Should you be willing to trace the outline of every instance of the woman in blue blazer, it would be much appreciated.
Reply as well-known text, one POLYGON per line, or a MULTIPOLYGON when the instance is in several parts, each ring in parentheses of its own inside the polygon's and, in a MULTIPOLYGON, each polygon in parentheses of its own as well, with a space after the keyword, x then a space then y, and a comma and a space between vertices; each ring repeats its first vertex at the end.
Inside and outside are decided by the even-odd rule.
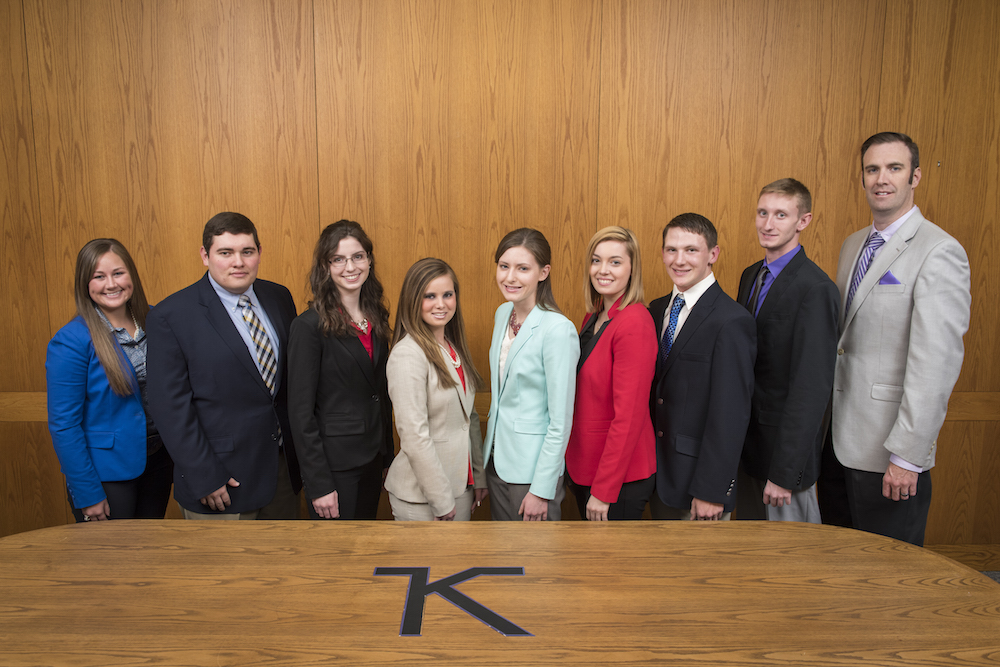
POLYGON ((135 265, 127 250, 115 239, 95 239, 86 244, 78 254, 75 275, 76 317, 56 333, 48 345, 46 363, 48 422, 53 444, 67 482, 73 512, 78 522, 114 518, 163 518, 170 493, 173 464, 147 414, 146 405, 146 340, 143 328, 149 308, 135 265))
POLYGON ((489 357, 492 395, 484 451, 492 519, 497 520, 559 520, 565 491, 563 481, 564 457, 570 433, 575 393, 575 377, 579 351, 579 340, 574 325, 559 311, 551 290, 550 273, 551 249, 545 237, 538 230, 523 228, 507 233, 495 252, 497 285, 507 302, 497 309, 489 357))

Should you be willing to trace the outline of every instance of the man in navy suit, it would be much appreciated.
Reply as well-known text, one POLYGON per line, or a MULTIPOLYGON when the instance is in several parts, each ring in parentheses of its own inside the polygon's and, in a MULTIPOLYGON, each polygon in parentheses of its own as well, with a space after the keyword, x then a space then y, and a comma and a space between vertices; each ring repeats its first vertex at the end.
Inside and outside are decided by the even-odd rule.
POLYGON ((164 443, 175 462, 174 494, 188 519, 297 519, 301 482, 287 414, 285 354, 290 324, 296 315, 294 303, 286 287, 256 278, 260 257, 260 246, 255 225, 242 214, 226 212, 212 217, 205 226, 200 254, 208 271, 198 282, 164 299, 147 318, 149 403, 164 443))
POLYGON ((819 476, 825 421, 832 393, 838 331, 839 292, 833 281, 809 258, 800 243, 800 233, 812 222, 810 191, 796 179, 785 178, 766 185, 760 192, 755 223, 759 242, 765 252, 765 259, 746 268, 741 279, 737 300, 756 318, 758 345, 750 422, 744 447, 738 485, 737 519, 821 522, 815 484, 819 476))
POLYGON ((651 399, 657 454, 656 489, 650 504, 653 519, 728 520, 735 504, 736 476, 748 424, 754 383, 753 369, 756 352, 756 323, 748 311, 723 292, 711 270, 720 253, 716 229, 706 217, 689 212, 673 218, 663 231, 663 260, 674 287, 671 294, 653 301, 649 306, 661 342, 651 399))

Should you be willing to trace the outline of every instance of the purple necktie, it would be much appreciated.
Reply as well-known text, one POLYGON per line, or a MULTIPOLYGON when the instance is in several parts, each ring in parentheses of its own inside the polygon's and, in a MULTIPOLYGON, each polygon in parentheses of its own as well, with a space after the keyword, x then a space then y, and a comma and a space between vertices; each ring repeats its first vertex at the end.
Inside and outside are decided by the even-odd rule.
POLYGON ((854 276, 851 282, 845 303, 845 315, 848 312, 858 287, 865 275, 876 252, 885 242, 881 235, 874 231, 869 238, 856 267, 854 276))

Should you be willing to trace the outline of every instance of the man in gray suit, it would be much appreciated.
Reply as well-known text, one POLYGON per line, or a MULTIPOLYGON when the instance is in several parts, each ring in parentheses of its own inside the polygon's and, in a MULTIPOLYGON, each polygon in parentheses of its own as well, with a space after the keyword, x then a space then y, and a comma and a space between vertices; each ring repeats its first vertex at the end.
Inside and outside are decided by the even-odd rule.
POLYGON ((847 501, 854 528, 922 545, 931 496, 930 470, 935 464, 936 440, 946 415, 948 399, 959 375, 964 354, 963 338, 970 321, 970 268, 966 252, 956 239, 923 217, 914 203, 914 190, 921 180, 918 147, 907 135, 883 131, 867 139, 861 149, 864 188, 874 223, 848 237, 841 249, 836 281, 843 300, 833 395, 832 440, 836 458, 843 467, 847 501))

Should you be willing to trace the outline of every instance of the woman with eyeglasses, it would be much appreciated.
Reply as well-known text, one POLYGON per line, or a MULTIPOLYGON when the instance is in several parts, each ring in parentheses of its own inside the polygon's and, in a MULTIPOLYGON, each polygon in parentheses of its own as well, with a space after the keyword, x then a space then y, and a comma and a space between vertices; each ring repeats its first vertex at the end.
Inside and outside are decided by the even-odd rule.
POLYGON ((313 297, 308 308, 291 324, 288 347, 289 416, 311 517, 326 519, 376 519, 384 472, 393 458, 391 407, 386 384, 386 367, 391 333, 382 285, 376 276, 372 242, 357 222, 342 220, 326 226, 317 242, 309 279, 313 297))
POLYGON ((135 264, 125 247, 115 239, 100 238, 86 243, 78 254, 75 275, 75 297, 77 316, 57 332, 48 345, 46 363, 48 426, 66 480, 74 516, 78 522, 138 518, 164 518, 172 482, 173 463, 148 413, 146 391, 146 339, 144 327, 149 308, 135 264))
POLYGON ((434 521, 470 520, 473 506, 485 495, 480 422, 474 405, 476 390, 484 384, 472 361, 466 340, 457 278, 449 265, 440 259, 424 258, 412 265, 404 279, 397 308, 393 345, 387 368, 389 390, 393 403, 401 448, 386 477, 385 485, 394 517, 398 521, 434 521))

